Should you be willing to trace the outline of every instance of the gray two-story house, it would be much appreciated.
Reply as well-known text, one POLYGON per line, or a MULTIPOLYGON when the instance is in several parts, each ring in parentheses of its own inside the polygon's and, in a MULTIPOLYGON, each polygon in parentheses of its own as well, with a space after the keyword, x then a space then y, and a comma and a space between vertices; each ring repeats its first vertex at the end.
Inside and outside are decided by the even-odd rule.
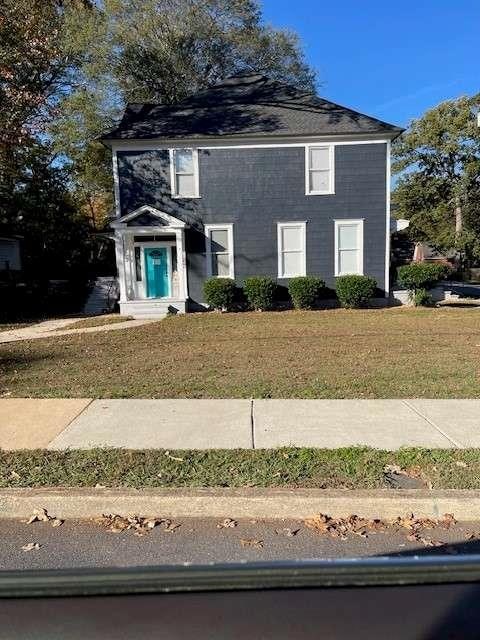
POLYGON ((116 204, 115 236, 121 312, 138 317, 161 315, 169 309, 182 312, 203 307, 202 286, 207 277, 231 277, 240 284, 249 275, 269 275, 286 286, 291 277, 306 275, 320 276, 334 289, 336 276, 347 274, 372 275, 386 296, 389 290, 390 178, 390 144, 402 129, 259 75, 234 76, 175 105, 129 104, 118 127, 102 138, 112 148, 116 204))

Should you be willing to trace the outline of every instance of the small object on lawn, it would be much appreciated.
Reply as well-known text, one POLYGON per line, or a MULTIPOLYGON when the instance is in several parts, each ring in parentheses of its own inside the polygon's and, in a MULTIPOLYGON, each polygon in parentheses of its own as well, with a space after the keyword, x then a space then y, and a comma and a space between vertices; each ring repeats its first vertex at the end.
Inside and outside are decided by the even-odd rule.
POLYGON ((384 480, 388 486, 394 489, 406 489, 425 488, 425 483, 416 474, 415 472, 410 472, 397 465, 391 464, 393 465, 385 465, 383 470, 384 480))
POLYGON ((222 522, 217 524, 217 528, 232 528, 236 527, 238 523, 234 520, 230 518, 225 518, 222 522))
POLYGON ((12 470, 10 473, 10 479, 14 480, 18 480, 22 477, 18 473, 12 470))
POLYGON ((106 488, 105 485, 98 483, 97 483, 94 488, 97 489, 101 489, 106 488))
POLYGON ((264 544, 263 540, 258 540, 251 538, 247 538, 249 539, 240 539, 240 544, 244 547, 263 548, 264 544))
POLYGON ((463 461, 455 461, 456 466, 460 467, 461 468, 467 468, 467 464, 463 461))
POLYGON ((26 544, 21 547, 23 551, 28 552, 40 549, 41 545, 37 542, 31 542, 26 544))
POLYGON ((166 452, 165 450, 165 456, 172 460, 180 462, 184 462, 184 458, 176 457, 169 454, 171 453, 167 450, 166 452))

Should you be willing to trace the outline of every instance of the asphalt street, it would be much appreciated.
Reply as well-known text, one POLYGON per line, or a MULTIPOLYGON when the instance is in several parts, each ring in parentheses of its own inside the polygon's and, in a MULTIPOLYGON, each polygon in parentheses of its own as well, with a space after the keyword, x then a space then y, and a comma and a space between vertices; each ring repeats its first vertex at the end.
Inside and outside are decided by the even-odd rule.
POLYGON ((382 555, 397 555, 478 553, 480 549, 480 523, 458 523, 450 528, 439 527, 421 532, 423 542, 408 540, 408 531, 392 529, 387 532, 369 533, 366 539, 350 533, 345 540, 309 530, 302 521, 238 521, 234 527, 218 527, 219 520, 190 519, 173 522, 173 530, 168 531, 163 523, 142 536, 137 536, 132 530, 114 533, 95 521, 65 521, 62 526, 52 527, 51 523, 39 522, 28 524, 24 521, 0 520, 0 570, 16 569, 143 566, 189 563, 195 564, 252 561, 337 558, 382 555), (429 541, 440 546, 424 546, 429 541))

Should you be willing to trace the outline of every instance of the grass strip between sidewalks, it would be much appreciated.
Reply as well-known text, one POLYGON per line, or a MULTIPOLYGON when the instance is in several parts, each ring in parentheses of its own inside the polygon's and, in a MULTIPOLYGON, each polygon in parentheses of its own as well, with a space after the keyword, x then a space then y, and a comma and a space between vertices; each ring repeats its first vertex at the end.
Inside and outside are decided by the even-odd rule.
POLYGON ((0 451, 0 487, 94 487, 98 484, 108 487, 157 488, 178 487, 295 487, 335 489, 371 489, 387 487, 384 470, 387 465, 398 467, 409 475, 423 480, 427 489, 480 489, 480 449, 449 450, 405 449, 394 452, 365 448, 316 449, 304 448, 284 448, 268 450, 180 450, 176 451, 104 449, 59 451, 36 450, 0 451))

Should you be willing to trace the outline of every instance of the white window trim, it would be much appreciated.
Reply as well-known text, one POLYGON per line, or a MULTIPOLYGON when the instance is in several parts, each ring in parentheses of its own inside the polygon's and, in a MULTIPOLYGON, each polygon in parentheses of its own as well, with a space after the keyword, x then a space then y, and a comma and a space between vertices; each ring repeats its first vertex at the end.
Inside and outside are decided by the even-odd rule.
POLYGON ((339 219, 334 220, 335 226, 335 277, 346 275, 364 275, 364 219, 339 219), (358 229, 359 242, 358 251, 357 270, 354 274, 353 272, 345 273, 339 271, 339 227, 343 225, 353 225, 353 224, 357 225, 358 229))
POLYGON ((207 277, 229 278, 233 279, 235 278, 234 267, 234 252, 233 229, 233 224, 206 224, 204 228, 206 239, 206 269, 207 277), (226 230, 228 235, 229 274, 226 276, 212 276, 212 260, 211 241, 210 232, 213 230, 226 230))
POLYGON ((199 171, 198 148, 187 147, 169 148, 170 168, 170 174, 171 194, 172 198, 179 199, 185 199, 200 198, 199 191, 199 171), (189 196, 179 195, 177 192, 176 169, 175 158, 175 151, 187 150, 192 151, 192 155, 194 176, 194 185, 195 193, 189 196))
POLYGON ((335 194, 335 145, 331 144, 323 144, 320 143, 316 144, 311 144, 305 145, 305 191, 306 195, 331 195, 335 194), (329 152, 329 189, 322 191, 316 191, 310 190, 310 150, 313 148, 328 148, 329 152))
POLYGON ((306 221, 292 221, 288 222, 277 222, 277 245, 278 267, 278 278, 283 279, 287 279, 306 275, 306 221), (282 270, 282 256, 284 252, 283 250, 282 231, 283 228, 288 228, 291 227, 301 227, 302 246, 301 248, 302 254, 301 273, 293 275, 285 275, 282 270))

